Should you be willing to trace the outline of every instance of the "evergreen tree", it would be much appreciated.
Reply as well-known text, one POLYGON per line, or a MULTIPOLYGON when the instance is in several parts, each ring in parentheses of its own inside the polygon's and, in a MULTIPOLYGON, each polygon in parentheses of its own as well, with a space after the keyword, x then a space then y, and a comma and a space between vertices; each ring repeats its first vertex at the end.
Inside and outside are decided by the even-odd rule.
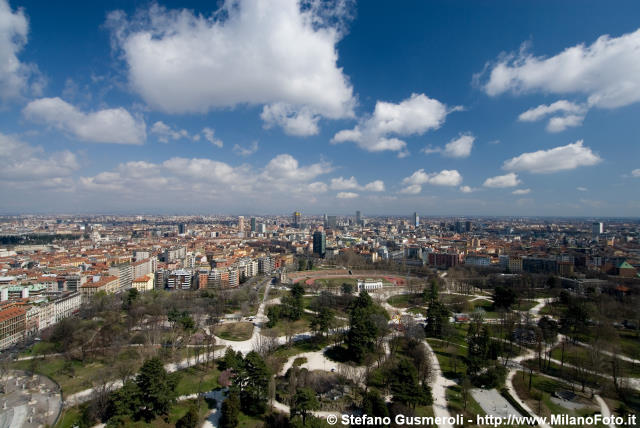
POLYGON ((176 422, 176 428, 196 428, 199 422, 199 417, 197 409, 195 405, 192 405, 186 414, 176 422))
POLYGON ((143 405, 141 412, 142 416, 148 421, 159 415, 167 415, 176 397, 175 388, 177 384, 177 376, 168 374, 164 368, 162 362, 159 358, 155 357, 145 361, 136 378, 135 382, 139 389, 140 393, 140 400, 143 405))
POLYGON ((327 334, 331 326, 332 322, 334 318, 334 313, 330 308, 323 306, 318 312, 311 322, 311 329, 321 334, 327 334))
POLYGON ((221 410, 221 415, 219 423, 220 428, 235 428, 238 424, 238 419, 240 408, 240 399, 236 390, 232 390, 226 400, 222 403, 221 410))
POLYGON ((396 367, 392 370, 391 375, 390 383, 394 401, 407 405, 411 405, 414 409, 416 405, 429 403, 431 399, 431 391, 427 384, 420 385, 418 378, 417 371, 413 364, 408 360, 403 358, 399 362, 396 367))
POLYGON ((293 398, 293 404, 291 408, 291 416, 299 415, 302 417, 303 425, 307 424, 306 423, 307 416, 310 412, 319 408, 319 403, 316 397, 316 392, 309 388, 299 388, 293 398))
POLYGON ((243 412, 252 415, 261 415, 266 409, 270 374, 265 362, 257 352, 251 351, 245 358, 234 379, 234 385, 240 390, 240 401, 243 412))
POLYGON ((428 337, 442 338, 447 325, 449 322, 450 313, 447 307, 443 304, 436 300, 433 300, 429 305, 427 310, 425 332, 428 337))
POLYGON ((361 291, 358 297, 352 303, 349 308, 350 322, 350 329, 348 333, 346 342, 350 353, 355 362, 361 362, 367 353, 373 352, 375 345, 375 341, 378 334, 378 329, 375 323, 371 322, 371 315, 377 312, 374 307, 373 301, 366 291, 361 291))

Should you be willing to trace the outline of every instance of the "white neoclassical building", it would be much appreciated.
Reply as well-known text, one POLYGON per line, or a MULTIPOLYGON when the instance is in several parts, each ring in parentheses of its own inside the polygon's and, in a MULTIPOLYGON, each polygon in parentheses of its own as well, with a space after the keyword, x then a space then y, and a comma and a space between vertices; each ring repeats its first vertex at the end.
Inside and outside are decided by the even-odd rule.
POLYGON ((366 290, 367 291, 375 289, 383 288, 383 284, 382 280, 378 279, 358 279, 357 282, 358 291, 366 290))

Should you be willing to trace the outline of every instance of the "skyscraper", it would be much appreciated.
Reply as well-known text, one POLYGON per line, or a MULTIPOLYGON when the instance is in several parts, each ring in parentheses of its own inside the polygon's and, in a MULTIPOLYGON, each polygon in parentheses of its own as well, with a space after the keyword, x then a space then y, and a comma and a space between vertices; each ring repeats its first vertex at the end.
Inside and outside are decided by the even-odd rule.
POLYGON ((322 231, 316 231, 313 235, 313 253, 319 255, 320 257, 324 257, 326 250, 326 234, 322 231))
POLYGON ((356 224, 359 225, 361 224, 361 219, 362 221, 361 215, 361 211, 357 210, 356 213, 356 224))
POLYGON ((592 234, 594 237, 598 237, 600 235, 604 233, 603 227, 603 223, 601 222, 596 222, 592 223, 592 234))
POLYGON ((182 223, 179 223, 178 226, 178 233, 181 234, 185 234, 186 232, 186 224, 182 223))
POLYGON ((301 224, 301 213, 297 211, 293 213, 293 225, 295 228, 299 228, 301 224))
POLYGON ((238 229, 240 233, 244 232, 244 216, 239 216, 238 219, 238 229))
POLYGON ((415 212, 413 214, 413 224, 415 227, 419 227, 420 223, 420 219, 418 214, 419 213, 415 212))
POLYGON ((256 219, 255 217, 251 217, 250 222, 251 232, 256 232, 256 219))

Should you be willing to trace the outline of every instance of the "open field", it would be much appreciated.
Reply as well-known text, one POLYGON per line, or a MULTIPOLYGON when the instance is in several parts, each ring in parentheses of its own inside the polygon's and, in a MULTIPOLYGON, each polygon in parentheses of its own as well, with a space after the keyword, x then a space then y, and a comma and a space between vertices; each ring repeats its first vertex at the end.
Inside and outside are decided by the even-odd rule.
POLYGON ((250 339, 253 333, 254 325, 250 322, 229 322, 231 323, 226 323, 215 326, 213 330, 215 335, 223 339, 227 340, 238 341, 242 341, 250 339))

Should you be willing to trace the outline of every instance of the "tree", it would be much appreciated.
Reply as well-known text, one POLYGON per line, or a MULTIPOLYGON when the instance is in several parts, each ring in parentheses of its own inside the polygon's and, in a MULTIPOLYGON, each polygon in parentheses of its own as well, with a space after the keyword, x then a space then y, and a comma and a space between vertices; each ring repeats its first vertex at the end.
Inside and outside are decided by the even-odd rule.
POLYGON ((444 305, 436 300, 434 300, 428 306, 426 319, 425 332, 428 337, 442 338, 443 334, 447 327, 446 326, 449 322, 450 312, 444 305))
POLYGON ((221 407, 220 428, 235 428, 238 424, 238 419, 240 408, 240 399, 237 391, 232 390, 226 400, 223 402, 221 407))
POLYGON ((409 360, 403 358, 399 362, 396 367, 392 370, 390 383, 394 401, 411 406, 415 408, 417 404, 425 405, 430 404, 432 399, 430 387, 425 383, 420 385, 416 368, 409 360))
POLYGON ((468 376, 464 376, 461 386, 461 394, 463 401, 463 406, 464 410, 466 410, 468 403, 472 386, 470 380, 468 376))
POLYGON ((135 382, 139 389, 140 393, 140 400, 144 405, 141 411, 142 416, 148 421, 159 415, 164 415, 168 414, 172 404, 175 402, 176 394, 175 389, 177 385, 177 376, 174 374, 168 374, 164 368, 162 362, 159 358, 155 357, 144 362, 136 378, 135 382))
POLYGON ((362 290, 358 297, 350 304, 349 311, 350 328, 346 340, 347 346, 354 361, 359 362, 363 360, 365 353, 373 352, 379 331, 376 325, 371 321, 373 315, 379 312, 368 293, 362 290))
POLYGON ((199 422, 199 417, 197 409, 195 405, 189 407, 188 412, 181 418, 176 422, 176 428, 196 428, 199 422))
POLYGON ((341 288, 342 294, 347 295, 351 295, 353 292, 353 285, 349 283, 342 283, 341 288))
POLYGON ((311 326, 312 330, 318 333, 323 334, 327 334, 331 327, 334 316, 334 311, 327 307, 322 307, 318 312, 311 322, 311 326))
POLYGON ((268 390, 270 374, 268 369, 262 357, 257 352, 253 351, 248 353, 234 378, 234 386, 238 388, 240 392, 240 401, 243 412, 252 415, 259 415, 265 412, 268 396, 268 390))
POLYGON ((295 395, 294 394, 291 410, 291 416, 300 415, 303 421, 303 425, 305 425, 307 416, 310 412, 319 408, 319 403, 316 397, 315 391, 309 388, 299 388, 295 395))
POLYGON ((502 308, 507 310, 517 301, 517 297, 513 289, 500 286, 497 286, 494 291, 494 304, 493 304, 495 308, 502 308))
POLYGON ((389 411, 383 398, 378 392, 371 390, 366 393, 363 399, 362 406, 362 410, 363 414, 365 414, 376 417, 385 417, 389 416, 389 411))

